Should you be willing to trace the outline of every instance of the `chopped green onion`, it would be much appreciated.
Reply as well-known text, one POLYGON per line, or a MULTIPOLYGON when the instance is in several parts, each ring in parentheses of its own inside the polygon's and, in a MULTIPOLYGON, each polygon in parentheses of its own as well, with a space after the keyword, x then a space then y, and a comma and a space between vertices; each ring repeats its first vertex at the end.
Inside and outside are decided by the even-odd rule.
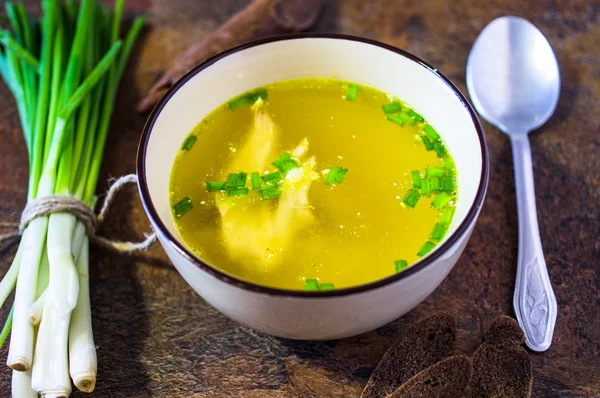
POLYGON ((192 202, 190 198, 186 196, 174 205, 173 208, 176 217, 178 218, 182 216, 188 212, 193 208, 192 202))
POLYGON ((253 172, 251 175, 252 187, 253 189, 257 189, 260 187, 260 183, 261 181, 260 176, 258 172, 253 172))
POLYGON ((444 158, 447 152, 443 143, 439 141, 435 141, 433 144, 433 147, 436 152, 438 157, 443 158, 444 158))
POLYGON ((226 190, 227 186, 228 185, 224 182, 215 182, 207 181, 206 184, 206 188, 208 192, 213 192, 222 191, 226 190))
POLYGON ((409 207, 414 208, 421 196, 421 195, 418 190, 413 188, 409 190, 407 194, 403 200, 403 203, 407 205, 409 207))
POLYGON ((291 159, 292 158, 290 153, 288 152, 286 152, 281 155, 275 160, 272 163, 275 167, 279 169, 283 163, 291 159))
POLYGON ((248 188, 236 188, 238 189, 233 189, 228 191, 228 195, 229 197, 236 196, 240 196, 248 194, 249 191, 248 188))
POLYGON ((452 197, 446 193, 442 191, 432 202, 432 206, 437 209, 440 210, 444 208, 449 204, 452 199, 452 197))
POLYGON ((435 243, 431 242, 432 241, 427 241, 421 248, 418 252, 417 255, 420 257, 422 257, 429 253, 435 246, 435 243))
POLYGON ((429 138, 430 137, 424 136, 420 136, 421 140, 422 140, 426 150, 429 151, 433 150, 433 144, 429 138))
POLYGON ((390 114, 385 116, 387 120, 399 125, 400 127, 404 126, 405 122, 404 120, 395 115, 390 114))
POLYGON ((382 106, 383 112, 387 114, 400 112, 402 109, 402 107, 400 103, 398 102, 391 102, 393 103, 389 103, 382 106))
POLYGON ((446 156, 442 159, 445 165, 445 166, 449 171, 454 169, 455 167, 455 165, 453 160, 450 156, 446 156))
POLYGON ((286 175, 293 169, 299 167, 299 162, 294 159, 290 159, 283 164, 282 167, 281 171, 286 175))
POLYGON ((274 173, 269 173, 262 176, 261 175, 261 180, 266 183, 277 182, 281 180, 282 178, 282 176, 280 172, 272 172, 274 173))
POLYGON ((247 93, 229 102, 228 105, 229 109, 236 110, 247 105, 251 105, 255 103, 259 98, 265 101, 268 97, 267 89, 257 89, 257 90, 247 93))
POLYGON ((424 127, 424 132, 434 141, 439 139, 440 137, 436 130, 430 125, 429 124, 424 127))
POLYGON ((329 185, 336 181, 338 173, 340 172, 341 168, 339 167, 332 167, 328 172, 328 173, 325 180, 325 185, 329 185))
POLYGON ((335 289, 335 288, 333 283, 323 283, 319 285, 319 290, 322 291, 330 291, 335 289))
POLYGON ((236 110, 243 107, 247 105, 251 105, 252 104, 248 98, 246 97, 240 97, 228 103, 228 107, 232 110, 236 110))
POLYGON ((444 210, 441 217, 440 222, 442 224, 447 225, 449 226, 456 210, 456 207, 452 206, 447 206, 444 210))
POLYGON ((226 187, 229 189, 234 189, 240 186, 240 175, 236 173, 230 173, 227 178, 226 187))
POLYGON ((417 170, 413 171, 412 170, 412 175, 413 187, 416 188, 421 188, 421 179, 419 171, 415 171, 417 170))
POLYGON ((412 109, 408 109, 407 113, 417 121, 419 122, 423 122, 424 120, 424 118, 418 113, 412 109))
POLYGON ((410 125, 415 125, 416 121, 415 119, 410 116, 402 112, 397 115, 399 119, 410 125))
POLYGON ((441 223, 436 223, 430 237, 431 240, 435 242, 439 242, 444 236, 447 230, 448 226, 448 225, 441 223))
POLYGON ((422 196, 427 197, 429 197, 431 193, 431 184, 429 179, 425 178, 421 180, 421 192, 422 196))
POLYGON ((255 103, 259 98, 265 101, 268 97, 268 93, 266 89, 258 89, 248 94, 248 97, 252 103, 255 103))
POLYGON ((181 148, 182 150, 187 151, 191 149, 197 140, 197 136, 193 135, 189 135, 185 140, 181 148))
POLYGON ((286 152, 280 156, 274 161, 272 163, 283 175, 287 175, 290 170, 299 166, 299 164, 296 160, 292 158, 290 154, 286 152))
POLYGON ((439 192, 440 188, 440 178, 436 176, 431 176, 433 177, 429 177, 431 192, 434 193, 439 192))
POLYGON ((239 175, 238 187, 245 187, 246 185, 247 177, 247 173, 243 172, 240 172, 239 175))
POLYGON ((274 186, 260 191, 262 199, 265 200, 269 200, 277 198, 281 196, 281 190, 279 186, 274 186))
POLYGON ((319 290, 319 284, 317 279, 306 279, 305 282, 305 290, 308 291, 315 291, 319 290))
POLYGON ((335 182, 338 183, 338 184, 343 182, 345 178, 348 171, 348 169, 346 168, 340 167, 335 177, 335 182))
POLYGON ((358 93, 358 86, 356 85, 350 85, 348 88, 346 96, 346 99, 349 101, 356 101, 358 93))
POLYGON ((441 167, 432 167, 426 169, 426 175, 429 176, 435 176, 440 177, 445 175, 446 173, 446 169, 441 167))
POLYGON ((396 272, 399 272, 405 269, 408 265, 407 261, 402 259, 397 259, 399 260, 395 260, 395 268, 396 272))
POLYGON ((440 179, 440 190, 445 192, 452 193, 454 192, 456 187, 455 180, 453 176, 442 176, 440 179))

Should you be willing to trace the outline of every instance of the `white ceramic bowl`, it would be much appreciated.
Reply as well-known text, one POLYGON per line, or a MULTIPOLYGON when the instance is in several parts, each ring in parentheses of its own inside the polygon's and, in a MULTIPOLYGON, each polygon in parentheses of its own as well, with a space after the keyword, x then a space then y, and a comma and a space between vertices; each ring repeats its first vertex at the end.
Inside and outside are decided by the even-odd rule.
POLYGON ((488 156, 484 135, 473 109, 456 87, 436 70, 414 56, 390 46, 366 39, 337 35, 303 34, 266 39, 246 44, 220 54, 195 67, 166 94, 152 112, 144 129, 138 153, 139 188, 144 206, 162 245, 178 271, 197 293, 218 310, 238 322, 265 333, 286 338, 314 340, 336 339, 356 335, 384 325, 400 317, 425 299, 446 277, 465 248, 484 200, 488 177, 488 156), (445 141, 456 162, 460 192, 455 217, 445 239, 432 252, 406 271, 366 285, 327 292, 307 292, 268 288, 237 279, 205 263, 185 247, 175 227, 169 203, 169 178, 175 156, 186 135, 211 111, 231 98, 253 88, 282 80, 307 77, 333 77, 366 85, 394 95, 412 105, 434 125, 445 141))

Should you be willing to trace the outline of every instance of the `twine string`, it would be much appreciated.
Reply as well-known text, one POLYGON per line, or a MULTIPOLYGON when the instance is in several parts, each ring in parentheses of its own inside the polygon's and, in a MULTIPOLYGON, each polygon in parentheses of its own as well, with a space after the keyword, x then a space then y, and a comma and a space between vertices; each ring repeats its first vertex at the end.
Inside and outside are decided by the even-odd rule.
POLYGON ((41 197, 28 202, 21 215, 20 224, 5 222, 0 223, 0 228, 18 228, 18 230, 0 234, 0 243, 19 239, 30 222, 36 218, 56 213, 71 213, 85 225, 87 235, 93 243, 119 253, 132 253, 147 250, 156 240, 156 233, 146 234, 143 241, 135 242, 112 240, 96 234, 97 227, 104 221, 118 193, 122 191, 125 186, 131 184, 137 184, 138 180, 137 175, 131 174, 119 178, 112 184, 108 191, 101 209, 98 215, 85 203, 73 197, 54 195, 41 197))

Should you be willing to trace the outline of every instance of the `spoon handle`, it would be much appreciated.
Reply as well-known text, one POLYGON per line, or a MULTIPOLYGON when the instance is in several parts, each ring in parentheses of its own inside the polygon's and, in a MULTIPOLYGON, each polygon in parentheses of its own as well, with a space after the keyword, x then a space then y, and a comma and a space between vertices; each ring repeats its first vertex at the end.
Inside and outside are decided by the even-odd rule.
POLYGON ((551 343, 557 314, 557 302, 550 281, 542 249, 537 216, 531 150, 527 134, 511 136, 513 155, 518 214, 519 232, 518 259, 516 283, 513 303, 518 321, 525 333, 527 346, 535 351, 544 351, 548 349, 551 343))

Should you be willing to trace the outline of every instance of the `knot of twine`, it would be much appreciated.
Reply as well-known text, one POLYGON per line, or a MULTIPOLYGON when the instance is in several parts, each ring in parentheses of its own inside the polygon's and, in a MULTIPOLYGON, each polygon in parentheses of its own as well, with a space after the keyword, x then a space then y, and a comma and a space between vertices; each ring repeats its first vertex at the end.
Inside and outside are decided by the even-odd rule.
POLYGON ((18 231, 11 232, 0 235, 0 243, 7 241, 18 239, 31 221, 38 217, 49 215, 55 213, 70 213, 85 225, 87 235, 93 243, 120 253, 129 253, 146 250, 156 241, 156 233, 146 234, 145 240, 138 242, 132 242, 112 240, 96 235, 96 229, 104 220, 116 196, 126 184, 137 184, 138 180, 137 175, 131 174, 119 178, 112 184, 108 191, 100 212, 97 216, 93 210, 83 202, 73 197, 53 195, 41 197, 28 202, 21 215, 20 224, 8 223, 0 223, 0 227, 11 228, 18 227, 18 231))

